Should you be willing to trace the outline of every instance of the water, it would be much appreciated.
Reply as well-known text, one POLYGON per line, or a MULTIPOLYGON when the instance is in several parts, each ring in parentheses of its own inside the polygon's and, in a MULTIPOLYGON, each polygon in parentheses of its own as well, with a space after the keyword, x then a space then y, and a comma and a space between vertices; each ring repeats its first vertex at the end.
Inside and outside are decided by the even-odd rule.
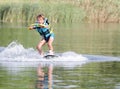
MULTIPOLYGON (((119 72, 120 65, 119 48, 120 50, 119 44, 120 44, 119 40, 120 36, 119 32, 119 25, 117 24, 82 24, 55 24, 54 29, 55 27, 56 38, 54 44, 53 44, 57 55, 61 55, 60 57, 48 60, 49 59, 45 59, 40 56, 35 48, 36 45, 40 39, 38 34, 34 31, 28 31, 26 25, 3 23, 5 24, 0 24, 0 81, 0 89, 56 89, 120 89, 120 70, 119 72)), ((42 48, 46 51, 47 51, 47 47, 42 48)))

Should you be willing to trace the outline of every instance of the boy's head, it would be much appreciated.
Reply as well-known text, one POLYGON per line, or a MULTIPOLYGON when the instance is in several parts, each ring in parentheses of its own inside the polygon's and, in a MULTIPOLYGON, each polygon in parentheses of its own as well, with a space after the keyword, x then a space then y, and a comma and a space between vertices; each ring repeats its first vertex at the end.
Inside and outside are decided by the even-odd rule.
POLYGON ((37 21, 41 24, 45 23, 44 22, 44 21, 45 18, 43 14, 39 14, 37 17, 37 21))

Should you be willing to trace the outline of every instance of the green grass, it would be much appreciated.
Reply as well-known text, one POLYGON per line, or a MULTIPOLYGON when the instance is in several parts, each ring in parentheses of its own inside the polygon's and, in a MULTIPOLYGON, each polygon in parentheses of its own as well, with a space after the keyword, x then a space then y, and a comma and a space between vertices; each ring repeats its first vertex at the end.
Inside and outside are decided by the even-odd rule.
POLYGON ((83 10, 81 9, 80 8, 68 3, 64 3, 60 1, 56 2, 49 2, 51 1, 46 2, 42 0, 38 0, 34 2, 31 1, 33 0, 30 0, 25 2, 19 1, 21 2, 17 1, 15 2, 14 0, 12 1, 11 2, 11 3, 6 2, 2 2, 0 5, 0 20, 6 22, 29 22, 34 21, 36 17, 39 13, 43 13, 44 14, 48 17, 51 22, 72 22, 81 21, 83 17, 80 16, 80 15, 81 12, 78 12, 83 10))
POLYGON ((98 22, 96 23, 103 22, 120 22, 120 1, 118 0, 3 0, 5 1, 0 1, 0 21, 7 22, 33 22, 38 14, 41 13, 45 14, 45 15, 51 22, 55 22, 55 23, 59 22, 63 23, 62 22, 66 23, 71 22, 69 23, 78 22, 83 22, 81 21, 90 22, 98 22))

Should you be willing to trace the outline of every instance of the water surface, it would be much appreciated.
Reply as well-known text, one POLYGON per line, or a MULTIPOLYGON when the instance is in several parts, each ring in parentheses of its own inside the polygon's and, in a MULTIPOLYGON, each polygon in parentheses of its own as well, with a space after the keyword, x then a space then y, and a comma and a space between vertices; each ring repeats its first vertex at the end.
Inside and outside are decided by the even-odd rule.
MULTIPOLYGON (((41 57, 35 48, 40 39, 39 34, 35 31, 29 31, 27 28, 27 24, 16 24, 4 23, 0 25, 0 80, 0 89, 56 89, 120 89, 120 74, 119 70, 120 66, 120 59, 119 55, 120 49, 119 44, 120 46, 119 38, 120 40, 120 35, 119 24, 88 24, 82 23, 78 24, 54 24, 54 27, 56 36, 53 46, 54 44, 55 51, 57 55, 61 55, 60 57, 48 60, 41 57)), ((47 50, 47 46, 43 48, 46 52, 47 50)))

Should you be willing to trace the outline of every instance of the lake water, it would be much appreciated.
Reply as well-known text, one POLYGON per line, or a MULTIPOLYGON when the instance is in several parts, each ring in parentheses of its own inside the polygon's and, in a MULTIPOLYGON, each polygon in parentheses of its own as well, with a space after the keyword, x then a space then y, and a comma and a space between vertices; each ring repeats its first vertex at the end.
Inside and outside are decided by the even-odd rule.
MULTIPOLYGON (((61 55, 60 57, 52 59, 45 59, 40 56, 35 48, 37 44, 40 40, 39 34, 35 31, 29 31, 27 28, 28 24, 19 24, 1 23, 0 26, 0 89, 120 89, 120 70, 119 72, 120 66, 120 40, 119 42, 120 36, 120 28, 119 24, 89 24, 85 23, 63 24, 54 24, 53 28, 56 35, 55 40, 53 45, 54 45, 55 52, 57 55, 61 55)), ((47 49, 47 46, 46 45, 43 49, 46 53, 47 49)))

